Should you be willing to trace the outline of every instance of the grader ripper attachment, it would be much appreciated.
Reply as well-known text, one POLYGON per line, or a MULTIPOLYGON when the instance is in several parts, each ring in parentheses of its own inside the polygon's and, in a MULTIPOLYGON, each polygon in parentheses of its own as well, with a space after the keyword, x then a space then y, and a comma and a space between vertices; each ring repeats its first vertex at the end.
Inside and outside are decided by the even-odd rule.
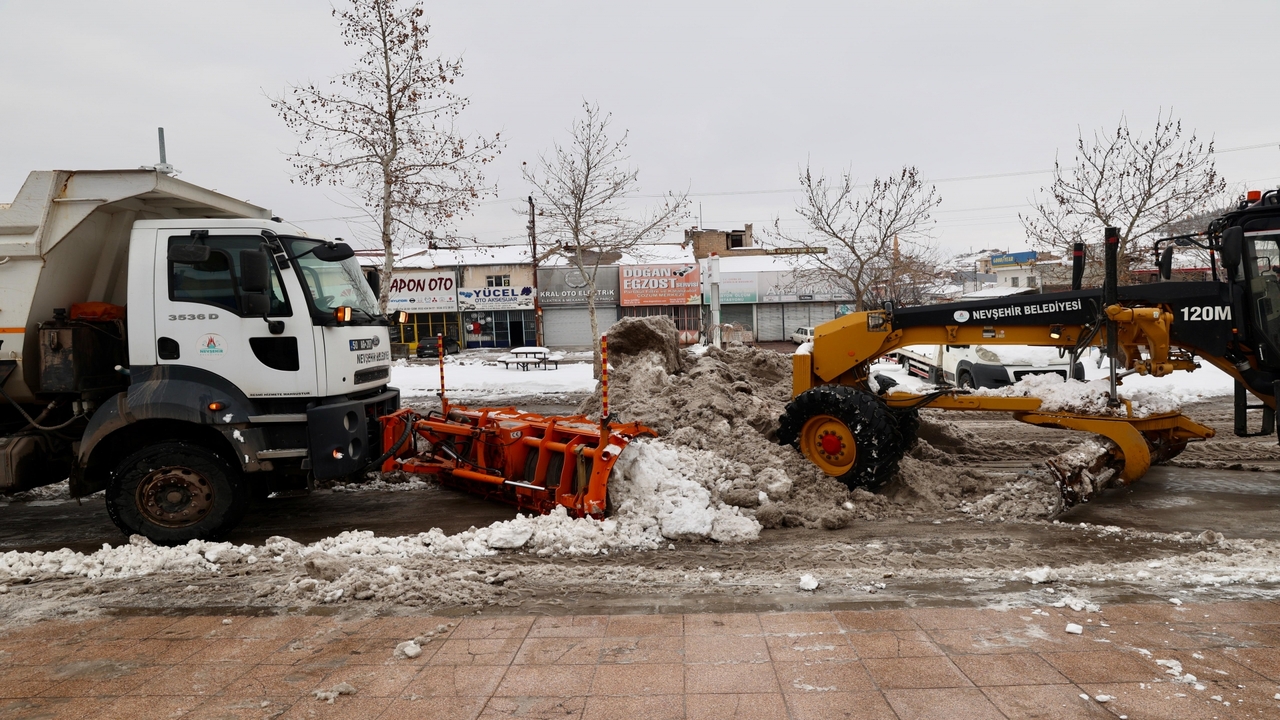
POLYGON ((1174 412, 1137 417, 1117 387, 1131 374, 1161 377, 1198 368, 1198 357, 1236 378, 1236 435, 1260 435, 1275 430, 1276 393, 1280 383, 1280 191, 1252 193, 1237 209, 1213 221, 1205 232, 1156 242, 1160 283, 1119 287, 1117 268, 1118 230, 1107 228, 1104 245, 1106 278, 1103 289, 1081 289, 1085 246, 1076 244, 1071 291, 906 308, 893 308, 849 314, 818 327, 809 353, 798 352, 793 358, 793 399, 780 419, 778 442, 795 445, 824 472, 851 486, 875 490, 892 477, 903 454, 915 441, 919 408, 1010 412, 1015 419, 1044 427, 1078 430, 1104 436, 1109 442, 1089 443, 1048 463, 1068 507, 1111 485, 1129 483, 1143 476, 1153 464, 1173 458, 1191 442, 1212 438, 1215 431, 1174 412), (1046 412, 1038 398, 975 394, 945 386, 925 394, 892 391, 892 379, 871 377, 870 363, 904 345, 956 345, 1023 345, 1055 347, 1071 357, 1070 368, 1089 347, 1102 347, 1110 360, 1108 407, 1105 412, 1046 412), (1209 253, 1212 281, 1171 281, 1172 245, 1194 245, 1209 253), (1249 410, 1262 410, 1261 432, 1249 432, 1249 410), (1251 393, 1262 403, 1249 406, 1246 394, 1251 393))
POLYGON ((602 337, 602 413, 598 422, 584 416, 544 416, 508 408, 469 408, 451 405, 445 394, 443 339, 437 336, 437 348, 440 365, 441 409, 422 415, 408 407, 381 418, 385 454, 376 463, 380 471, 435 475, 444 483, 487 498, 510 503, 522 509, 545 515, 560 505, 575 517, 603 518, 607 508, 607 482, 622 450, 635 438, 642 435, 657 436, 651 429, 637 423, 611 423, 608 408, 607 344, 602 337))

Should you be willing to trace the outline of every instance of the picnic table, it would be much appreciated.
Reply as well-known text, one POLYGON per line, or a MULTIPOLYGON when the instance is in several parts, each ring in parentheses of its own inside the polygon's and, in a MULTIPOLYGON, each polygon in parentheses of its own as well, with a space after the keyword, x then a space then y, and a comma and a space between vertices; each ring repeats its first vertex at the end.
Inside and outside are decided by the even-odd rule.
POLYGON ((513 365, 524 371, 534 368, 550 369, 553 365, 557 370, 559 361, 563 359, 563 354, 551 352, 547 347, 523 346, 511 349, 509 353, 497 359, 508 369, 513 365))

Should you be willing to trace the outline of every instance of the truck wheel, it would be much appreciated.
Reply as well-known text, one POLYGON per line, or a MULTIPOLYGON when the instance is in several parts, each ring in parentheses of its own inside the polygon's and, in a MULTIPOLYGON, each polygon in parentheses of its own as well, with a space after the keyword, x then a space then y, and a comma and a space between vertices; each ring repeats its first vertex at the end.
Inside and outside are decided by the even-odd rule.
POLYGON ((249 504, 249 494, 239 472, 213 451, 195 444, 175 441, 149 446, 125 458, 116 469, 106 491, 107 510, 112 520, 125 534, 140 534, 159 544, 180 544, 193 539, 213 539, 235 526, 243 516, 249 504))
POLYGON ((972 376, 969 372, 965 371, 959 374, 957 379, 958 381, 958 386, 963 389, 975 389, 975 385, 972 376))
POLYGON ((904 449, 894 413, 875 395, 849 386, 822 386, 802 393, 789 403, 780 421, 779 441, 795 446, 824 473, 839 480, 851 489, 877 490, 890 480, 896 472, 904 449))

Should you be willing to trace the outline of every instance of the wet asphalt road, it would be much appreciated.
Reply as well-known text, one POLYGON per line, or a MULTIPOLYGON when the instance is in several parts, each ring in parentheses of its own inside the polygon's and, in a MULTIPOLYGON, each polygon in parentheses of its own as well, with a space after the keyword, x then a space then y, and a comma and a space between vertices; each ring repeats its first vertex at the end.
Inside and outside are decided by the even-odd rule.
MULTIPOLYGON (((1071 510, 1060 517, 1063 522, 1082 522, 1164 532, 1213 530, 1232 538, 1280 539, 1280 473, 1188 468, 1158 467, 1131 487, 1113 490, 1094 501, 1071 510)), ((260 543, 272 535, 286 536, 305 543, 350 530, 369 530, 384 536, 412 534, 438 527, 450 534, 515 516, 514 508, 447 489, 433 488, 419 491, 355 493, 320 491, 302 497, 276 498, 260 501, 227 540, 238 543, 260 543)), ((0 550, 50 550, 66 547, 81 551, 93 551, 105 543, 120 544, 125 538, 109 520, 101 497, 79 503, 75 501, 14 503, 0 507, 0 550)))

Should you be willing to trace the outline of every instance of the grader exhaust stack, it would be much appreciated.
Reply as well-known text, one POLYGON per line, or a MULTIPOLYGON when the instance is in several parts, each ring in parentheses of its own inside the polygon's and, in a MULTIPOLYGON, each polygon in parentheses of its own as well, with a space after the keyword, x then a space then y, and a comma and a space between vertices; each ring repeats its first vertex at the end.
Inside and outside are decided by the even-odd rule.
MULTIPOLYGON (((378 462, 380 471, 435 475, 445 484, 541 514, 563 506, 572 516, 603 518, 607 508, 607 484, 615 463, 625 447, 639 435, 657 436, 652 430, 636 423, 617 424, 609 420, 607 398, 607 370, 602 372, 602 413, 598 422, 585 416, 544 416, 508 408, 467 408, 449 403, 445 390, 443 337, 437 335, 441 410, 421 414, 407 407, 381 419, 385 454, 378 462)), ((602 339, 602 362, 607 369, 607 350, 602 339)))

